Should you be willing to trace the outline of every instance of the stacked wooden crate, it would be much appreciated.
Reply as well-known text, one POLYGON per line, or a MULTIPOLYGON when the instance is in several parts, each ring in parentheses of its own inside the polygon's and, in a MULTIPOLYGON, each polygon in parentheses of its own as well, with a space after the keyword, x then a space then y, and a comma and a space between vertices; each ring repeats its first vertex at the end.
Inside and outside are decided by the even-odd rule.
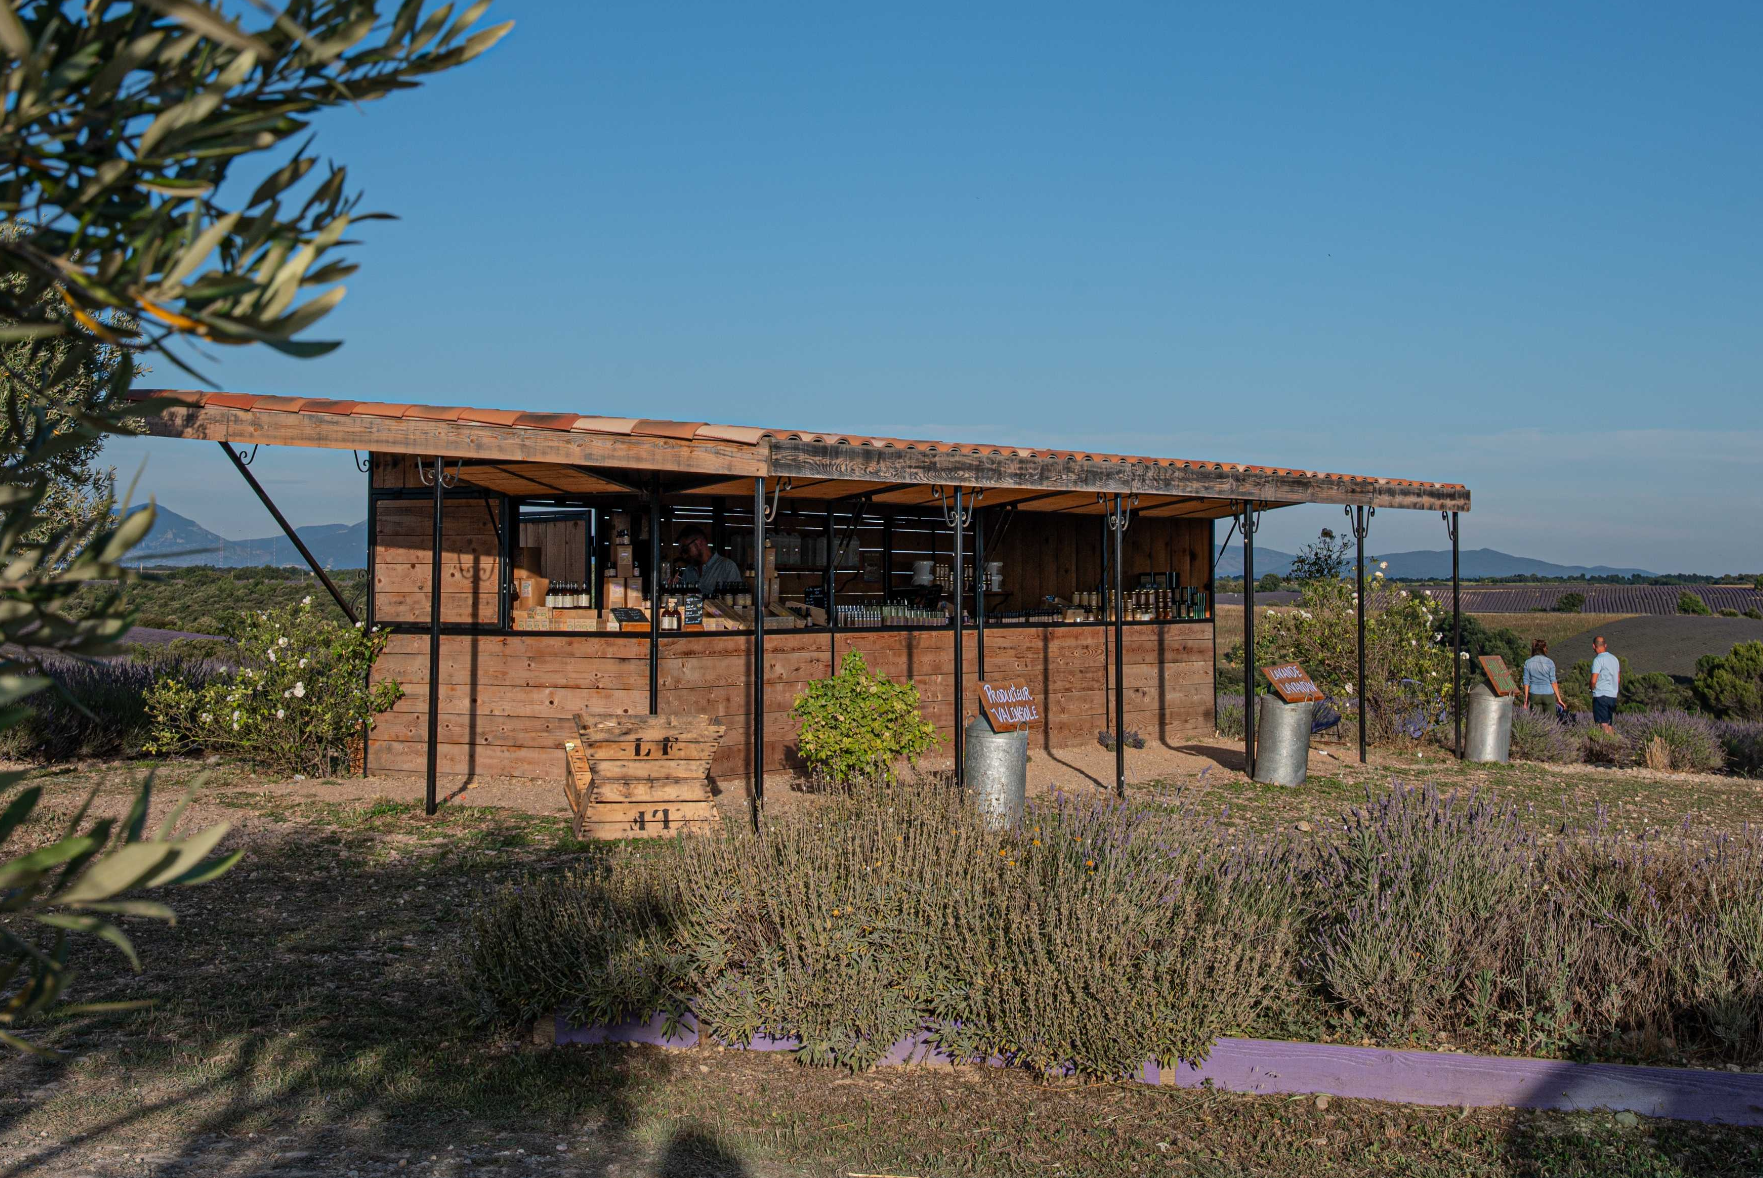
POLYGON ((709 781, 710 765, 726 729, 705 716, 615 716, 580 713, 576 716, 577 740, 565 742, 567 761, 566 794, 573 813, 576 837, 586 839, 673 837, 682 831, 706 827, 717 819, 709 781))

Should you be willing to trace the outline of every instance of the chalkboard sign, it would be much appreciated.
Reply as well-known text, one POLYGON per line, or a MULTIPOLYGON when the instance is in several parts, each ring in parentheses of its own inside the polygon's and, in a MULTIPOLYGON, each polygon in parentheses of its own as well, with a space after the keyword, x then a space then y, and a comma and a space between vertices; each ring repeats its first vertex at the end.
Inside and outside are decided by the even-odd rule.
POLYGON ((1002 733, 1027 728, 1041 720, 1038 704, 1026 684, 1015 682, 993 684, 982 682, 979 686, 979 699, 993 731, 1002 733))
POLYGON ((1327 698, 1301 666, 1295 662, 1260 668, 1262 673, 1286 703, 1320 701, 1327 698))
POLYGON ((1485 655, 1480 657, 1479 661, 1492 689, 1498 696, 1513 696, 1516 692, 1517 688, 1511 672, 1500 655, 1485 655))
POLYGON ((617 607, 609 611, 614 620, 622 624, 643 623, 647 621, 647 614, 640 609, 625 607, 617 607))

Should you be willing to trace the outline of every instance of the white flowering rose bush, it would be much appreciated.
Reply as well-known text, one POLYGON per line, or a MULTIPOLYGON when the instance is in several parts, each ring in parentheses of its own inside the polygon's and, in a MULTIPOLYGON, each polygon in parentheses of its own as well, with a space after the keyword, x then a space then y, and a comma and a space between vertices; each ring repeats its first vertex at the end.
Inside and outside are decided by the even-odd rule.
POLYGON ((266 770, 327 776, 348 770, 351 750, 377 714, 389 709, 404 693, 396 681, 384 680, 368 686, 368 672, 385 645, 387 634, 315 615, 309 596, 297 605, 246 613, 233 629, 238 661, 202 687, 171 677, 156 682, 146 697, 153 728, 147 751, 158 753, 208 752, 234 756, 266 770))
MULTIPOLYGON (((1369 738, 1378 741, 1399 734, 1418 736, 1447 717, 1451 684, 1451 657, 1448 647, 1439 645, 1442 630, 1450 625, 1449 612, 1427 597, 1387 584, 1380 569, 1369 581, 1366 616, 1366 666, 1368 683, 1363 691, 1369 738)), ((1256 652, 1259 667, 1296 660, 1348 715, 1361 693, 1357 679, 1356 586, 1348 580, 1331 579, 1305 582, 1298 605, 1272 613, 1257 623, 1256 652)))

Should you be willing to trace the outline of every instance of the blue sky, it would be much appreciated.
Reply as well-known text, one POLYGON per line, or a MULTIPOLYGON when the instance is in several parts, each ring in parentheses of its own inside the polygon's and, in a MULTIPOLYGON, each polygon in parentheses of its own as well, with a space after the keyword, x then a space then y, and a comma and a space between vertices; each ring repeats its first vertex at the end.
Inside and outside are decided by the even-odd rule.
MULTIPOLYGON (((1713 572, 1763 568, 1758 455, 1763 453, 1763 158, 1756 149, 1763 106, 1763 9, 1744 5, 1261 5, 1190 11, 1171 5, 654 6, 500 1, 490 13, 519 23, 492 54, 413 93, 324 118, 318 141, 397 222, 364 225, 348 298, 313 334, 348 342, 316 362, 232 349, 208 370, 223 387, 249 391, 589 412, 1086 447, 1466 482, 1476 495, 1463 542, 1561 561, 1713 572)), ((110 460, 168 506, 234 538, 274 529, 214 447, 158 440, 114 445, 110 460)), ((275 448, 254 467, 295 523, 352 522, 365 514, 365 486, 346 455, 275 448)), ((1444 547, 1436 514, 1380 513, 1373 548, 1444 547)), ((1259 540, 1290 550, 1340 513, 1307 507, 1270 515, 1259 540)), ((145 383, 188 383, 163 364, 145 383)))

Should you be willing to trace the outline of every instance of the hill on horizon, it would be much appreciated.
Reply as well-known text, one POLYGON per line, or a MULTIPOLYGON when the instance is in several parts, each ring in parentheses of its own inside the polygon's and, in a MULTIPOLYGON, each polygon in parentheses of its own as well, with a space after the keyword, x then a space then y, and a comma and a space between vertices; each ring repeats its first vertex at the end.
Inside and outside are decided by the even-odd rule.
MULTIPOLYGON (((1646 569, 1623 567, 1562 565, 1534 558, 1517 556, 1488 548, 1461 551, 1459 575, 1464 579, 1473 579, 1528 575, 1564 578, 1583 576, 1653 576, 1658 574, 1646 569)), ((1385 575, 1393 579, 1448 579, 1451 571, 1451 554, 1448 549, 1367 554, 1368 563, 1383 560, 1389 564, 1385 575)), ((1295 554, 1257 545, 1255 552, 1255 571, 1258 578, 1270 572, 1285 575, 1290 569, 1295 554)), ((1234 543, 1219 557, 1217 575, 1237 577, 1242 575, 1241 544, 1234 543)))
MULTIPOLYGON (((290 540, 283 534, 243 540, 228 540, 186 516, 158 504, 155 523, 145 539, 128 554, 128 563, 175 567, 195 566, 238 567, 306 565, 290 540)), ((367 536, 366 521, 354 524, 310 525, 294 529, 325 569, 366 568, 367 536)))

